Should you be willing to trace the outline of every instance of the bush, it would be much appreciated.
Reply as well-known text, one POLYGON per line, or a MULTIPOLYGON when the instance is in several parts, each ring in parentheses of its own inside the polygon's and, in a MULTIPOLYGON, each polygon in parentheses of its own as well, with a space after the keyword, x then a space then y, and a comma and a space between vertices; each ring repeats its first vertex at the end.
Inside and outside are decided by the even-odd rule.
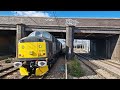
POLYGON ((69 61, 68 66, 67 64, 68 68, 68 73, 72 76, 79 77, 83 75, 84 75, 84 73, 82 69, 78 60, 77 59, 77 58, 72 59, 74 60, 69 61))

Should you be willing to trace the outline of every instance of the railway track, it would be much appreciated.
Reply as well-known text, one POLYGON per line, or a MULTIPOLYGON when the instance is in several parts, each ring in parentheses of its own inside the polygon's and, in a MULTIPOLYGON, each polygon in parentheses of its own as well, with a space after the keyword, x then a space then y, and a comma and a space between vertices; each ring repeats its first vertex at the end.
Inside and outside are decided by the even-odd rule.
MULTIPOLYGON (((95 60, 94 59, 90 57, 90 55, 81 55, 81 54, 76 54, 78 57, 81 57, 84 58, 85 60, 81 60, 84 64, 87 65, 91 70, 95 71, 96 73, 99 74, 100 76, 103 76, 105 79, 117 79, 117 78, 120 78, 119 76, 110 72, 110 71, 104 68, 103 68, 98 65, 97 65, 97 63, 94 62, 95 60), (96 66, 97 68, 93 67, 96 66)), ((100 60, 98 61, 98 60, 95 61, 100 63, 100 62, 106 63, 108 65, 108 62, 104 62, 100 60)), ((109 65, 111 65, 109 61, 109 65)), ((118 66, 115 67, 118 68, 118 66)), ((96 59, 97 59, 97 58, 96 59)))
POLYGON ((8 66, 10 67, 7 67, 3 69, 0 70, 0 78, 3 79, 7 76, 10 75, 18 70, 18 68, 14 68, 13 66, 8 66))
POLYGON ((4 60, 2 56, 0 59, 0 78, 3 79, 10 75, 13 75, 11 74, 15 72, 19 69, 18 68, 14 68, 13 63, 15 59, 16 58, 11 57, 11 55, 4 56, 5 59, 4 60), (10 62, 6 62, 6 60, 10 60, 10 62))
POLYGON ((46 79, 47 76, 53 68, 57 61, 56 59, 53 63, 52 61, 52 64, 50 70, 45 74, 41 76, 29 75, 31 76, 24 76, 20 78, 23 79, 46 79))
POLYGON ((45 79, 45 77, 46 77, 48 73, 44 74, 46 75, 40 76, 31 75, 29 76, 23 76, 19 79, 45 79))
POLYGON ((120 79, 120 63, 116 62, 112 60, 110 60, 103 58, 99 58, 89 56, 94 59, 96 59, 92 61, 92 59, 91 62, 93 62, 95 65, 95 63, 98 64, 94 61, 97 60, 99 60, 96 62, 101 63, 102 66, 102 63, 105 67, 98 65, 100 67, 104 69, 113 75, 120 79), (107 67, 106 68, 106 66, 107 66, 107 67))
POLYGON ((32 75, 28 76, 21 76, 19 72, 19 69, 17 68, 12 67, 14 66, 10 66, 1 70, 0 71, 0 79, 44 79, 46 75, 46 74, 42 76, 36 76, 32 75))
POLYGON ((91 57, 94 59, 100 60, 99 61, 107 64, 115 67, 120 69, 120 63, 116 62, 112 61, 114 60, 110 60, 103 58, 99 58, 91 57))
POLYGON ((31 76, 22 76, 21 79, 45 79, 52 68, 54 66, 52 65, 49 71, 45 74, 41 76, 29 75, 31 76))
POLYGON ((2 59, 0 59, 0 78, 3 79, 21 79, 22 77, 21 78, 19 72, 18 68, 14 68, 13 63, 16 59, 10 55, 6 56, 3 57, 6 57, 4 60, 2 56, 2 59))
POLYGON ((99 60, 102 62, 115 67, 120 69, 120 65, 112 62, 111 61, 107 61, 99 60))
MULTIPOLYGON (((5 67, 1 69, 0 70, 0 79, 44 79, 47 75, 49 72, 48 70, 48 73, 44 74, 46 75, 40 76, 31 75, 29 76, 21 76, 19 72, 19 68, 14 68, 14 66, 10 66, 12 65, 5 67)), ((51 68, 52 68, 52 67, 51 66, 51 68)))
POLYGON ((5 68, 0 70, 0 79, 44 79, 45 78, 47 74, 46 74, 42 76, 36 76, 32 75, 28 76, 21 76, 19 72, 19 68, 14 68, 13 66, 9 66, 5 68))
MULTIPOLYGON (((57 59, 53 64, 50 69, 45 75, 41 76, 29 75, 31 76, 22 76, 20 75, 19 70, 18 68, 14 68, 13 64, 12 63, 8 63, 3 66, 5 67, 0 67, 0 79, 46 79, 47 76, 51 70, 51 69, 55 68, 53 67, 55 63, 56 64, 57 59)), ((4 60, 0 61, 3 63, 4 60)))
POLYGON ((115 62, 112 60, 106 60, 109 62, 120 66, 120 63, 116 62, 115 62))
POLYGON ((99 67, 92 63, 87 60, 85 60, 87 59, 82 56, 78 54, 76 54, 77 58, 89 68, 95 73, 97 74, 104 79, 106 78, 102 75, 102 74, 97 71, 97 70, 101 69, 99 67), (82 60, 81 61, 81 59, 82 59, 82 60))

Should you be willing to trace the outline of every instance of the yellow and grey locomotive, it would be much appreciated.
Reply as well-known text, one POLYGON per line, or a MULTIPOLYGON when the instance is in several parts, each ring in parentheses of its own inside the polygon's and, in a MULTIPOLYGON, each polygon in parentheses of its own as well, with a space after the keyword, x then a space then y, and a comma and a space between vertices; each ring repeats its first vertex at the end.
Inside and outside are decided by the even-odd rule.
POLYGON ((18 61, 14 63, 14 67, 19 67, 20 73, 20 74, 24 76, 32 74, 35 74, 36 76, 40 76, 45 74, 50 68, 58 54, 61 52, 62 48, 62 44, 53 36, 49 33, 44 31, 35 31, 33 32, 29 35, 28 36, 23 38, 19 40, 18 45, 18 57, 17 55, 18 61))

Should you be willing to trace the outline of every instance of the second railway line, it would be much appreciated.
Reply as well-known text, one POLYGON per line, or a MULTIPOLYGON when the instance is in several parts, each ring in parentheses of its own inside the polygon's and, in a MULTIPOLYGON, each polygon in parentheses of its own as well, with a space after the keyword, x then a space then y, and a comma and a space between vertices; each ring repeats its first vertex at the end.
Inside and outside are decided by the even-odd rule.
POLYGON ((117 64, 113 61, 105 60, 98 58, 91 58, 91 56, 89 55, 80 54, 76 54, 78 58, 84 58, 84 60, 79 60, 82 61, 84 63, 90 68, 98 74, 102 76, 103 78, 108 79, 119 79, 120 77, 119 72, 120 70, 118 62, 117 64), (117 70, 118 72, 119 73, 116 72, 117 70))

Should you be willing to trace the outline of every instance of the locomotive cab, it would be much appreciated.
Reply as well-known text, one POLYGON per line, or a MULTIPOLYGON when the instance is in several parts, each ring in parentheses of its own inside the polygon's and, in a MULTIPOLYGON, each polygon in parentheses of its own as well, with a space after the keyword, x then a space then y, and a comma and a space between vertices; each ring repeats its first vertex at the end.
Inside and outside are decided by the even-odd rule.
POLYGON ((18 45, 18 54, 17 56, 18 60, 19 61, 14 63, 14 67, 18 67, 20 70, 20 74, 24 76, 32 74, 36 74, 34 75, 39 76, 46 74, 44 73, 47 73, 51 66, 51 63, 53 63, 55 56, 60 55, 58 54, 61 50, 61 46, 59 45, 61 45, 59 41, 49 33, 44 31, 35 31, 30 34, 30 35, 19 40, 18 45))
POLYGON ((31 74, 31 72, 35 74, 36 75, 40 75, 40 76, 44 74, 48 71, 48 68, 47 61, 48 63, 47 59, 48 61, 47 55, 47 51, 46 47, 47 49, 46 43, 47 43, 44 38, 45 37, 41 37, 41 33, 38 34, 37 32, 35 32, 31 33, 28 37, 22 38, 20 41, 19 39, 18 46, 18 54, 17 59, 18 57, 18 62, 16 62, 15 61, 14 66, 17 67, 17 64, 20 69, 20 74, 23 75, 27 75, 31 74), (25 64, 22 63, 22 66, 20 62, 24 62, 25 64))

